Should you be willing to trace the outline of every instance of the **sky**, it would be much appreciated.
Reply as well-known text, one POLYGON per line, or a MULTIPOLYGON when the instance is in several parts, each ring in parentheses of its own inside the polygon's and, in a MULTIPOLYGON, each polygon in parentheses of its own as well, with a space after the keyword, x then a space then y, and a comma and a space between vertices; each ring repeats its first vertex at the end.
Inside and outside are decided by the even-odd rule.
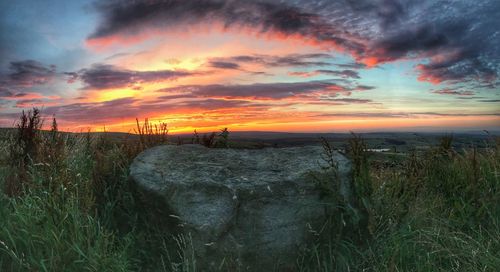
POLYGON ((0 0, 0 126, 13 126, 21 111, 39 107, 46 118, 56 117, 61 129, 67 131, 112 131, 133 132, 136 119, 166 122, 172 132, 213 131, 226 127, 234 131, 339 132, 351 131, 410 131, 425 130, 440 131, 500 129, 500 0, 469 1, 401 0, 195 0, 96 0, 5 1, 0 0))

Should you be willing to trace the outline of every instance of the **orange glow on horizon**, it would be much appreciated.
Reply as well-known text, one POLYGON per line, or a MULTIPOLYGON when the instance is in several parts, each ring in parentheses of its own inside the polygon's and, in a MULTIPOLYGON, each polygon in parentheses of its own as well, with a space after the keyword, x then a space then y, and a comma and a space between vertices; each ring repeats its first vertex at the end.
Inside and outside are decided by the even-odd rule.
MULTIPOLYGON (((192 133, 195 129, 201 133, 216 131, 226 127, 231 131, 263 131, 286 132, 337 132, 386 130, 399 131, 409 131, 422 128, 437 128, 443 130, 452 130, 456 128, 472 128, 494 127, 500 125, 500 116, 432 116, 422 116, 402 118, 367 118, 347 117, 301 119, 296 116, 287 117, 262 119, 254 118, 247 118, 241 121, 229 114, 220 116, 216 113, 212 114, 207 113, 195 116, 179 113, 170 114, 165 118, 148 118, 152 123, 164 122, 168 124, 169 132, 173 134, 179 134, 192 133)), ((79 132, 88 130, 95 131, 104 131, 104 126, 108 132, 124 132, 133 133, 136 129, 136 120, 134 118, 106 124, 80 124, 76 126, 63 123, 60 126, 63 131, 79 132)))

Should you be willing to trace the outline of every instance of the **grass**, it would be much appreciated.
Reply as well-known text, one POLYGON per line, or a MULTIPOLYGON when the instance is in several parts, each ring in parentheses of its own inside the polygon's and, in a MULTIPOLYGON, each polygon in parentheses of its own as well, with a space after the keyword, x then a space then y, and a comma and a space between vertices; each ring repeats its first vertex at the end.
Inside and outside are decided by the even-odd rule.
MULTIPOLYGON (((138 123, 138 139, 117 139, 95 134, 66 134, 57 132, 57 122, 53 120, 50 131, 40 131, 42 124, 36 112, 24 112, 17 129, 0 138, 0 271, 204 271, 196 264, 189 237, 168 235, 155 213, 145 208, 128 180, 128 167, 132 159, 145 148, 167 142, 168 130, 164 124, 138 123)), ((452 136, 448 136, 435 146, 424 150, 414 150, 403 157, 385 157, 367 152, 368 144, 359 136, 353 135, 346 150, 354 165, 353 182, 356 200, 355 210, 349 208, 337 194, 333 180, 322 181, 326 198, 332 204, 330 224, 307 251, 296 262, 296 271, 500 271, 500 148, 498 138, 491 137, 486 148, 474 148, 454 149, 452 136)), ((228 131, 224 130, 219 134, 195 135, 192 142, 214 147, 228 147, 228 131)), ((326 154, 334 149, 325 140, 326 154)))
MULTIPOLYGON (((368 182, 373 187, 372 191, 357 190, 358 199, 367 199, 369 204, 365 206, 368 216, 368 225, 370 233, 366 236, 366 243, 361 243, 346 233, 335 239, 324 240, 310 250, 307 261, 301 263, 301 271, 500 271, 500 193, 498 144, 494 141, 490 141, 490 147, 480 151, 475 148, 465 149, 459 152, 452 149, 449 138, 443 140, 442 144, 424 152, 412 152, 401 166, 393 169, 369 168, 369 175, 355 174, 354 181, 360 185, 368 182)), ((363 160, 370 161, 370 155, 362 151, 350 155, 365 157, 360 159, 353 158, 354 168, 363 169, 363 160)), ((351 147, 360 147, 363 143, 354 143, 351 147)), ((349 233, 357 229, 349 226, 349 233)), ((353 141, 361 141, 358 137, 353 137, 353 141)))

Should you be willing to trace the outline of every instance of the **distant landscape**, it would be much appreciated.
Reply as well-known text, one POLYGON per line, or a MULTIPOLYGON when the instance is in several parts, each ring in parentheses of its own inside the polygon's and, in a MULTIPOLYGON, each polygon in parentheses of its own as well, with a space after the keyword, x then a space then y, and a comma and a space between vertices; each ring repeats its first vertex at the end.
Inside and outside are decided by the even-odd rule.
MULTIPOLYGON (((361 135, 372 149, 383 149, 387 148, 402 152, 412 148, 420 148, 424 149, 438 144, 441 137, 446 136, 452 136, 454 141, 452 145, 456 148, 470 147, 475 146, 479 148, 486 148, 491 137, 500 136, 500 131, 490 131, 486 130, 480 131, 456 132, 366 132, 338 133, 305 133, 283 132, 253 131, 230 131, 231 139, 231 146, 237 148, 249 148, 282 147, 308 145, 321 145, 321 139, 326 139, 331 142, 338 148, 344 148, 352 134, 361 135)), ((112 132, 89 132, 92 134, 106 137, 117 140, 124 139, 136 139, 140 136, 134 133, 112 132)), ((172 142, 178 142, 179 138, 183 143, 190 143, 195 132, 188 134, 184 133, 178 134, 171 134, 169 137, 172 142)), ((0 128, 0 131, 11 131, 14 129, 4 128, 0 128)), ((6 133, 2 133, 2 137, 5 137, 6 133)))

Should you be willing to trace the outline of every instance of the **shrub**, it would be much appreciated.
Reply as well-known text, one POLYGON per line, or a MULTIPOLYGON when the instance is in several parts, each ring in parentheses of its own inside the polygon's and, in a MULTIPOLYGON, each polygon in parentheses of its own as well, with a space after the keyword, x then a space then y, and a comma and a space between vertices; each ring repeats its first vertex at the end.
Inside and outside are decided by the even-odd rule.
POLYGON ((211 148, 228 148, 229 146, 229 132, 227 128, 225 128, 220 130, 222 131, 218 134, 215 133, 215 132, 204 134, 200 137, 199 133, 195 130, 192 138, 191 141, 192 144, 200 144, 206 147, 211 148))
POLYGON ((139 135, 139 142, 142 150, 156 145, 165 144, 168 142, 168 132, 169 132, 167 124, 163 122, 158 122, 158 124, 154 124, 149 122, 148 118, 145 119, 143 124, 141 125, 138 119, 136 117, 136 124, 137 128, 135 133, 139 135))

